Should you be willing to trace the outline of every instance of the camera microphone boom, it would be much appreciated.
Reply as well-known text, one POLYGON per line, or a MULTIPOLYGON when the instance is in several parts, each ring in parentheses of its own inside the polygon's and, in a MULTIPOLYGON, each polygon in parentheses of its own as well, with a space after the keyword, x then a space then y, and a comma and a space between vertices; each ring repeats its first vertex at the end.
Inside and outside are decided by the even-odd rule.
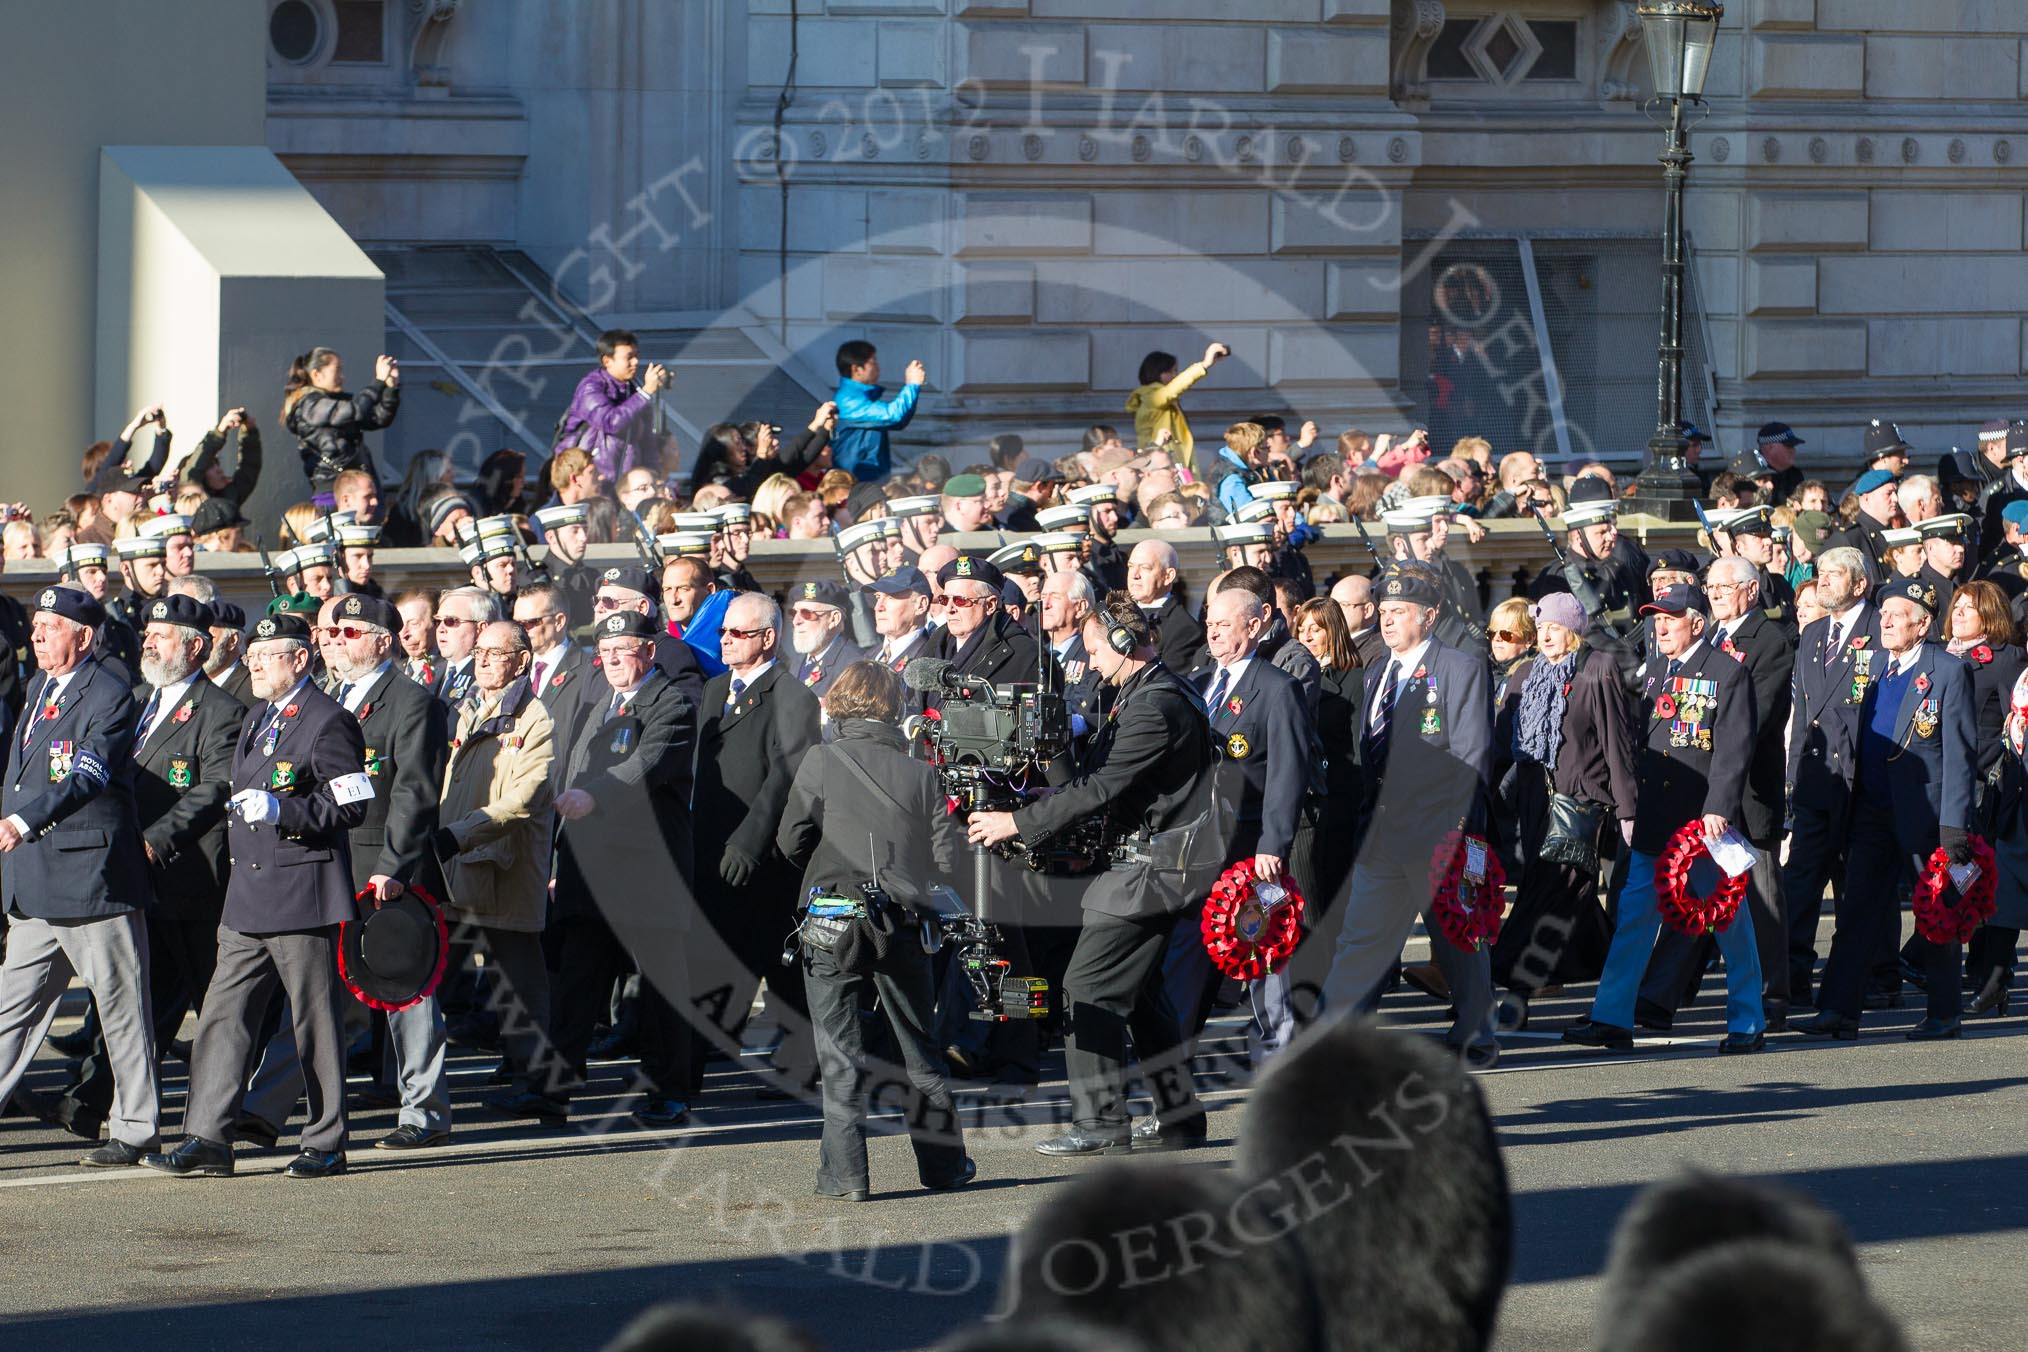
POLYGON ((944 684, 952 669, 952 663, 943 659, 923 657, 912 660, 907 664, 902 674, 904 683, 908 689, 920 692, 938 691, 944 688, 944 684))

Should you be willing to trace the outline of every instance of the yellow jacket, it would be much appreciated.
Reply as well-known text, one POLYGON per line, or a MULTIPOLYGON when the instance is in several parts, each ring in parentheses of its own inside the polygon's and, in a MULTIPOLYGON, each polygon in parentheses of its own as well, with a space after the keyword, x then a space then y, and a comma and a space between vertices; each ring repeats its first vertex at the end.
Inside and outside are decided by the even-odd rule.
POLYGON ((1127 396, 1125 407, 1135 418, 1136 445, 1140 448, 1152 447, 1160 430, 1167 428, 1171 436, 1169 448, 1174 456, 1195 468, 1193 450, 1194 442, 1189 425, 1177 401, 1180 396, 1206 375, 1210 367, 1200 360, 1184 368, 1167 383, 1150 382, 1137 388, 1127 396))

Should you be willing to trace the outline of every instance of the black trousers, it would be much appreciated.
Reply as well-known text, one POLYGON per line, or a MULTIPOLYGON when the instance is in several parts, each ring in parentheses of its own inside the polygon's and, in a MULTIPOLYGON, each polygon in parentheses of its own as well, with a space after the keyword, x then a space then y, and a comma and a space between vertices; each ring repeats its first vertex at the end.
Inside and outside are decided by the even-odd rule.
POLYGON ((817 1185, 820 1192, 839 1193, 869 1188, 865 1122, 868 1109, 900 1108, 909 1131, 920 1182, 931 1189, 949 1185, 964 1168, 965 1151, 955 1102, 946 1081, 943 1055, 932 1034, 933 980, 928 956, 906 936, 870 976, 839 972, 826 954, 805 950, 800 961, 822 1077, 823 1125, 817 1185), (868 994, 874 994, 901 1060, 900 1068, 868 1055, 860 1010, 868 994))
MULTIPOLYGON (((1894 953, 1900 933, 1900 897, 1924 869, 1936 843, 1933 825, 1916 837, 1914 824, 1899 822, 1886 805, 1859 798, 1852 814, 1843 896, 1838 901, 1834 936, 1819 992, 1818 1008, 1852 1018, 1860 1016, 1870 973, 1882 953, 1894 953)), ((1954 1020, 1961 1014, 1963 951, 1959 943, 1925 945, 1929 1016, 1954 1020)))
MULTIPOLYGON (((773 1054, 776 1066, 797 1085, 808 1084, 816 1071, 816 1056, 810 1030, 811 1014, 806 997, 804 964, 799 960, 784 964, 780 958, 796 923, 792 902, 793 887, 780 887, 757 881, 750 893, 728 896, 709 895, 703 904, 703 914, 717 936, 717 944, 702 936, 690 948, 689 962, 693 987, 700 992, 727 990, 723 1027, 735 1036, 742 1032, 763 980, 768 988, 768 1008, 785 1035, 773 1054)), ((689 1093, 699 1092, 710 1048, 700 1033, 693 1033, 689 1093)))
POLYGON ((1814 980, 1816 957, 1815 943, 1825 887, 1838 873, 1838 864, 1852 835, 1848 828, 1848 791, 1835 790, 1825 802, 1805 802, 1800 798, 1794 803, 1788 862, 1781 871, 1780 886, 1788 939, 1789 997, 1797 1002, 1807 1000, 1814 980))
MULTIPOLYGON (((576 913, 556 923, 559 969, 551 999, 550 1038, 555 1054, 550 1064, 536 1064, 530 1076, 531 1088, 564 1102, 583 1084, 587 1054, 594 1030, 606 1013, 613 983, 631 969, 632 955, 601 915, 576 913)), ((688 1093, 691 1082, 691 1030, 665 993, 651 980, 643 979, 639 1005, 639 1065, 651 1095, 679 1097, 688 1093)), ((672 944, 681 937, 671 930, 672 944)))
POLYGON ((1130 920, 1089 914, 1065 972, 1065 996, 1068 1008, 1066 1056, 1074 1125, 1084 1131, 1124 1140, 1129 1126, 1125 1085, 1129 1038, 1163 1119, 1174 1120, 1199 1111, 1177 1015, 1163 984, 1162 958, 1177 922, 1173 915, 1130 920))

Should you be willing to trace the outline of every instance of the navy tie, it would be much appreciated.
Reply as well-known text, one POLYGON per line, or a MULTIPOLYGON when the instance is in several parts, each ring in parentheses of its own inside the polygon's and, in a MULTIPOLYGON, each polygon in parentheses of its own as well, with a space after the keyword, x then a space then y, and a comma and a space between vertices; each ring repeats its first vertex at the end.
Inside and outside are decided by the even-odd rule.
POLYGON ((727 705, 728 709, 735 706, 746 688, 746 683, 741 678, 734 678, 731 682, 727 705))
POLYGON ((1365 759, 1368 766, 1377 767, 1385 762, 1391 735, 1391 718, 1397 694, 1400 664, 1390 659, 1373 707, 1376 716, 1365 733, 1365 759))
POLYGON ((1228 687, 1229 669, 1220 666, 1216 678, 1205 700, 1205 706, 1208 714, 1215 718, 1228 687))

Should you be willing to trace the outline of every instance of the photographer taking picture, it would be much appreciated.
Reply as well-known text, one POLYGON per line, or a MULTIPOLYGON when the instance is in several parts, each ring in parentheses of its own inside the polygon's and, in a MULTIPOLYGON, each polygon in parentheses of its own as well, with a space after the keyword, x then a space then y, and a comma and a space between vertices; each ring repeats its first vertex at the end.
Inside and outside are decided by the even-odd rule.
POLYGON ((1209 726, 1197 696, 1157 658, 1151 622, 1129 595, 1115 591, 1085 619, 1083 637, 1092 666, 1114 691, 1108 713, 1086 749, 1083 773, 1062 788, 1014 812, 976 812, 969 817, 968 838, 976 845, 994 847, 1019 836, 1031 849, 1079 821, 1103 815, 1115 840, 1105 870, 1092 878, 1082 897, 1083 923, 1063 981, 1069 1028, 1066 1050, 1073 1114, 1071 1131, 1038 1144, 1038 1153, 1057 1157, 1125 1153, 1131 1148, 1124 1082, 1129 1032, 1163 1124, 1157 1143, 1170 1148, 1203 1143, 1207 1127, 1189 1075, 1177 1013, 1159 981, 1151 981, 1181 912, 1195 899, 1188 867, 1223 847, 1216 841, 1197 841, 1208 816, 1201 792, 1212 762, 1209 726))
POLYGON ((899 675, 878 662, 856 661, 839 673, 823 700, 835 734, 802 756, 775 839, 782 856, 803 869, 802 897, 864 902, 885 912, 869 918, 879 943, 862 932, 828 951, 812 940, 801 943, 806 993, 821 1073, 824 1121, 816 1192, 823 1196, 864 1201, 870 1193, 864 1118, 870 1090, 887 1103, 887 1084, 873 1084, 859 1011, 869 982, 889 1025, 911 1089, 904 1104, 920 1180, 930 1190, 949 1190, 972 1182, 977 1169, 964 1152, 961 1130, 932 1027, 934 990, 930 956, 922 947, 915 915, 935 881, 955 874, 960 842, 935 771, 911 757, 899 725, 905 692, 899 675))

